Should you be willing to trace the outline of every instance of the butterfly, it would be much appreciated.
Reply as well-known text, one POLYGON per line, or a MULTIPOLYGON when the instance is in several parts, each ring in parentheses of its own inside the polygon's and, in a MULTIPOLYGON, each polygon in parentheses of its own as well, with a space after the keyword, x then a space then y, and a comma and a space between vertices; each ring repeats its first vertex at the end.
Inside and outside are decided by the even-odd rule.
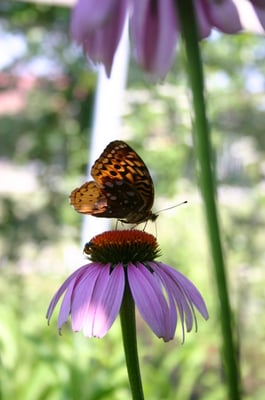
POLYGON ((144 162, 140 157, 129 145, 120 140, 116 140, 109 143, 101 155, 95 162, 91 170, 91 174, 94 180, 85 183, 79 188, 74 189, 70 195, 70 203, 78 213, 87 214, 97 217, 116 218, 124 223, 137 224, 150 220, 154 221, 158 216, 151 211, 154 200, 154 188, 152 179, 148 170, 144 162))

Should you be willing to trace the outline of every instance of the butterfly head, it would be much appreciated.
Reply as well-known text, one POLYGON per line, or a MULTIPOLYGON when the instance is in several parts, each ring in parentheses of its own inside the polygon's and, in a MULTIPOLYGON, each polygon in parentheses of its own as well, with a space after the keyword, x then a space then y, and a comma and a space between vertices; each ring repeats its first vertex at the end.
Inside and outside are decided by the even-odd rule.
POLYGON ((158 216, 159 215, 154 213, 150 210, 147 214, 147 212, 141 213, 140 211, 139 213, 135 212, 127 216, 126 219, 119 219, 120 222, 132 224, 136 225, 149 221, 149 220, 153 222, 157 219, 158 216))
POLYGON ((93 240, 92 240, 88 242, 87 242, 84 247, 83 251, 86 255, 91 256, 91 255, 93 251, 93 240))

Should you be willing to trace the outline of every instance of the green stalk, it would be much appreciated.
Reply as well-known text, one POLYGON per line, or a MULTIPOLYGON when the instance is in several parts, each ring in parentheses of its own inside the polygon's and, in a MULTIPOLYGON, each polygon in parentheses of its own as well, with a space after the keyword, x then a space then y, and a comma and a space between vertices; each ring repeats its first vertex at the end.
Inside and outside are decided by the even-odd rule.
POLYGON ((199 168, 199 180, 201 192, 204 202, 209 238, 210 247, 213 259, 214 271, 220 306, 220 317, 223 341, 223 356, 227 382, 229 393, 229 399, 234 400, 240 399, 240 376, 236 350, 233 334, 232 314, 229 301, 226 274, 219 227, 215 197, 215 191, 214 176, 211 161, 211 148, 210 133, 206 113, 206 107, 204 95, 203 70, 197 36, 196 22, 194 13, 192 0, 175 0, 176 5, 179 13, 181 24, 181 30, 183 37, 187 58, 187 64, 189 76, 193 97, 193 106, 195 115, 194 128, 194 138, 195 150, 199 168))
POLYGON ((120 317, 122 333, 127 369, 133 400, 144 400, 144 396, 143 391, 140 371, 138 355, 137 344, 136 329, 135 310, 135 306, 128 283, 126 282, 125 290, 122 304, 120 312, 120 317))

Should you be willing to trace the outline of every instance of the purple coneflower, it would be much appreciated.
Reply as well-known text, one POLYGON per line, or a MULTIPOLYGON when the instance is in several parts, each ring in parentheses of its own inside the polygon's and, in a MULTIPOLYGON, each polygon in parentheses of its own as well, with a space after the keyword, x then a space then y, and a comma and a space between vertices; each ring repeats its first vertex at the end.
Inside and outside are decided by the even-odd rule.
MULTIPOLYGON (((159 78, 164 78, 173 62, 177 39, 181 30, 181 23, 179 19, 177 7, 178 3, 184 0, 79 0, 76 5, 72 14, 71 29, 72 36, 77 43, 81 44, 85 52, 94 63, 104 63, 107 74, 110 75, 114 56, 122 33, 126 18, 129 17, 134 52, 137 62, 147 71, 159 78)), ((249 7, 263 29, 265 29, 265 0, 249 0, 240 5, 239 0, 195 0, 194 4, 198 28, 198 38, 204 38, 210 35, 212 28, 228 34, 234 34, 243 29, 240 13, 240 7, 249 7)))
POLYGON ((111 231, 103 233, 95 237, 86 245, 84 250, 90 257, 92 262, 83 266, 70 275, 55 294, 48 308, 47 317, 49 322, 54 309, 62 295, 64 295, 60 309, 58 321, 59 331, 71 315, 73 332, 83 330, 85 337, 102 337, 107 333, 119 313, 124 301, 125 293, 129 293, 140 313, 143 318, 157 336, 165 341, 173 340, 178 320, 181 324, 184 340, 184 332, 192 330, 193 324, 197 329, 197 321, 195 313, 195 307, 204 318, 208 318, 207 308, 201 295, 195 286, 182 274, 168 265, 158 261, 154 261, 159 254, 158 244, 155 238, 151 235, 139 230, 126 230, 122 231, 111 231))

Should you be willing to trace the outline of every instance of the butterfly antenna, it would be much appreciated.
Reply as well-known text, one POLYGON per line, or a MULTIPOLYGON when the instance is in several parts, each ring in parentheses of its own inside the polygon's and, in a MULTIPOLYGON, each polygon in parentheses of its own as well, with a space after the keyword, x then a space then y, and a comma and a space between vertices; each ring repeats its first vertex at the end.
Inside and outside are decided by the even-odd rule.
POLYGON ((163 212, 169 210, 180 206, 184 204, 188 203, 188 201, 184 201, 182 202, 181 202, 175 205, 159 210, 157 213, 163 212))

